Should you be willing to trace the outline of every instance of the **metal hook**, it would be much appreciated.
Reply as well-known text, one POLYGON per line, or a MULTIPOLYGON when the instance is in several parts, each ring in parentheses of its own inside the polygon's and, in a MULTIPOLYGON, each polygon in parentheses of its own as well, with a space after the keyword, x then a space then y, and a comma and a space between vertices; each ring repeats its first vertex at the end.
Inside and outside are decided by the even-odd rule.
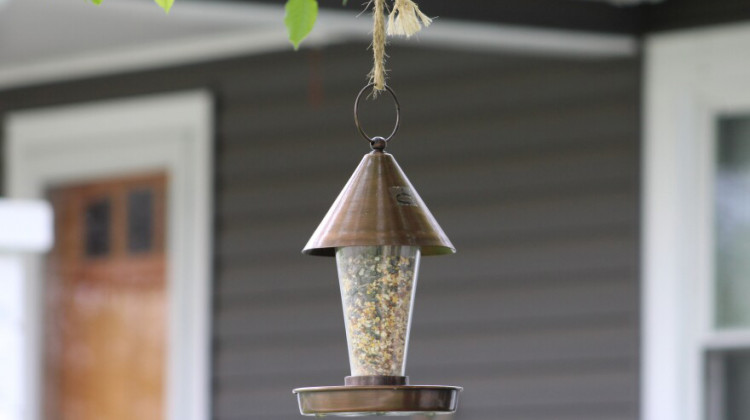
POLYGON ((394 101, 396 108, 396 119, 394 128, 390 135, 386 138, 378 137, 370 137, 362 128, 359 120, 358 111, 359 103, 364 92, 369 88, 374 86, 374 83, 368 83, 365 87, 361 89, 356 98, 354 105, 354 118, 356 126, 359 132, 364 138, 370 142, 372 147, 381 150, 385 148, 385 144, 397 133, 400 123, 400 105, 394 91, 389 86, 385 85, 385 89, 390 93, 394 101), (379 143, 379 147, 375 146, 379 143))

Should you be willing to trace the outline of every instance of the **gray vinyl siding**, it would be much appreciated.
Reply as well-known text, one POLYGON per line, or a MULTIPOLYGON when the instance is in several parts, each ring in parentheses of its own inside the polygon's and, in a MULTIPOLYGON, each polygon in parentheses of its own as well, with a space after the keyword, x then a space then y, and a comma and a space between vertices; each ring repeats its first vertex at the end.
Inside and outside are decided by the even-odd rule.
MULTIPOLYGON (((457 2, 450 0, 432 0, 428 3, 421 3, 420 8, 427 15, 441 19, 451 19, 552 29, 575 30, 602 33, 637 34, 641 29, 641 19, 644 7, 613 5, 610 1, 546 0, 499 1, 466 0, 457 2)), ((359 13, 363 9, 362 2, 350 2, 345 6, 340 2, 320 2, 320 8, 338 11, 347 10, 353 13, 359 13)), ((237 0, 245 2, 260 2, 282 5, 285 0, 237 0)), ((669 0, 669 2, 680 2, 683 0, 669 0)))
POLYGON ((640 24, 644 33, 655 33, 667 31, 681 30, 746 22, 750 20, 750 8, 746 2, 741 0, 713 0, 709 2, 698 0, 671 0, 667 2, 659 2, 641 6, 641 13, 640 24))
MULTIPOLYGON (((638 231, 639 227, 639 63, 637 59, 576 59, 494 55, 393 46, 390 50, 391 83, 401 99, 403 126, 389 148, 457 248, 457 255, 422 259, 407 368, 412 384, 464 385, 456 420, 631 420, 637 418, 639 347, 638 231)), ((368 52, 363 44, 277 54, 0 92, 0 107, 5 110, 208 86, 217 96, 216 193, 213 371, 213 411, 215 420, 299 418, 291 391, 293 387, 344 384, 348 363, 334 259, 302 256, 300 251, 369 146, 353 129, 351 105, 369 67, 368 52)), ((392 110, 386 97, 363 109, 368 131, 383 134, 390 129, 392 110)))

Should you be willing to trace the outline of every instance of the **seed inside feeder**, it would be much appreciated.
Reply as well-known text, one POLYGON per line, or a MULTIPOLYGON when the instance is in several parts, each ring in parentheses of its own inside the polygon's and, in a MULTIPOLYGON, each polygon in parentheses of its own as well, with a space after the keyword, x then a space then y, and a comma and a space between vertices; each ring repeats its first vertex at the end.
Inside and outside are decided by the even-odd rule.
POLYGON ((388 376, 404 376, 407 347, 420 254, 419 247, 403 246, 355 246, 338 248, 336 253, 347 337, 351 372, 352 376, 383 375, 388 376))

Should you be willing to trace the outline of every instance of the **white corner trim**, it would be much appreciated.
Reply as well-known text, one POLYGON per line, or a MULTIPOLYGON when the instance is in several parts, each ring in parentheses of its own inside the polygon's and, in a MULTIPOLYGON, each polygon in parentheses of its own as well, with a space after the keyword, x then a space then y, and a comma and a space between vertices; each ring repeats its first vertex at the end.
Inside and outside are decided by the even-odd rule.
POLYGON ((21 325, 21 320, 23 315, 21 302, 23 297, 21 292, 23 283, 23 262, 20 255, 9 254, 0 252, 0 365, 3 369, 3 373, 0 377, 0 418, 7 420, 24 420, 21 412, 22 400, 22 391, 26 379, 21 368, 21 362, 23 358, 23 337, 21 325))
MULTIPOLYGON (((213 100, 207 91, 188 92, 22 111, 7 115, 5 123, 5 191, 10 198, 43 199, 47 187, 61 183, 76 182, 149 170, 162 170, 168 173, 167 247, 168 265, 169 321, 166 416, 167 420, 208 420, 210 416, 210 351, 212 199, 212 162, 213 100)), ((23 420, 41 420, 42 306, 42 257, 29 257, 24 292, 23 344, 25 359, 22 372, 27 380, 23 391, 23 420)))
MULTIPOLYGON (((186 2, 180 5, 182 13, 194 17, 202 13, 226 14, 233 11, 240 16, 247 16, 247 30, 189 39, 162 41, 156 40, 150 44, 104 51, 99 50, 75 56, 58 57, 36 62, 16 64, 0 64, 0 89, 63 81, 110 74, 158 68, 281 51, 292 51, 282 24, 284 14, 283 7, 257 4, 229 4, 218 1, 211 5, 195 2, 186 2)), ((515 53, 587 57, 634 56, 638 50, 638 42, 634 36, 604 34, 582 31, 548 29, 520 26, 471 22, 437 18, 431 26, 409 40, 396 38, 391 42, 407 45, 425 45, 493 53, 511 52, 515 53)), ((368 13, 358 17, 351 12, 322 10, 315 28, 302 46, 306 48, 355 41, 367 42, 371 37, 371 24, 368 13)))
POLYGON ((739 346, 750 343, 748 334, 713 332, 713 191, 715 124, 718 116, 733 114, 750 115, 750 56, 738 53, 750 45, 750 23, 650 36, 645 42, 645 56, 643 173, 642 292, 642 315, 641 420, 702 420, 704 411, 704 351, 709 348, 739 346))
POLYGON ((0 198, 0 252, 44 252, 51 246, 53 233, 52 209, 47 202, 39 200, 10 200, 0 198))

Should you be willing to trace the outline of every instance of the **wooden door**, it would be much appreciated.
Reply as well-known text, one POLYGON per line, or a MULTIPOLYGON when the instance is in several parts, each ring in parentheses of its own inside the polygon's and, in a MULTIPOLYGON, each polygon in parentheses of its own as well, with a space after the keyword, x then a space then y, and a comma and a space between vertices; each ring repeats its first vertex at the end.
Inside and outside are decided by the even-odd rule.
POLYGON ((44 413, 47 420, 164 420, 165 398, 167 300, 164 245, 165 237, 165 200, 166 178, 163 174, 152 174, 56 188, 48 192, 55 211, 56 245, 48 260, 45 288, 45 341, 44 413))

